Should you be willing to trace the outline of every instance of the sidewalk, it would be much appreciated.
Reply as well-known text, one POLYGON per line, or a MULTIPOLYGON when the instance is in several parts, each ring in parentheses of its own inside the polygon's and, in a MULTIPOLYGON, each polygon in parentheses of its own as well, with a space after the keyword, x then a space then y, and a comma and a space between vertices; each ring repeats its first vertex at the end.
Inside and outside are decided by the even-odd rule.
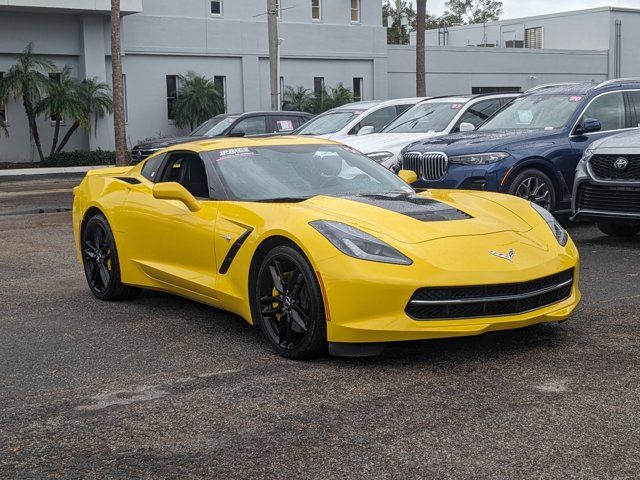
POLYGON ((111 167, 107 165, 101 165, 99 166, 60 167, 58 168, 43 168, 5 169, 0 169, 0 183, 7 181, 55 178, 82 178, 86 172, 93 169, 106 168, 111 167))

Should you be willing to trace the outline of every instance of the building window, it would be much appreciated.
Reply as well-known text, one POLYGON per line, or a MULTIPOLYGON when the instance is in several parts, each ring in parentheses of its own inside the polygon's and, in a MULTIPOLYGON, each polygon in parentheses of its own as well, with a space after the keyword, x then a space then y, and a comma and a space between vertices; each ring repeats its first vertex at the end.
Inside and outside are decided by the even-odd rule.
POLYGON ((123 96, 124 108, 125 124, 128 124, 128 110, 127 91, 127 87, 126 74, 122 74, 123 90, 123 96))
POLYGON ((505 48, 524 48, 524 41, 522 40, 509 40, 505 41, 505 48))
POLYGON ((363 98, 363 78, 357 77, 353 79, 353 95, 354 101, 361 101, 363 98))
POLYGON ((319 21, 321 20, 321 0, 311 0, 311 12, 312 20, 319 21))
POLYGON ((167 100, 167 104, 168 120, 173 121, 175 120, 175 102, 177 98, 178 94, 178 75, 166 75, 167 100))
POLYGON ((520 93, 522 88, 515 86, 483 86, 481 87, 472 87, 472 94, 476 95, 479 94, 502 93, 520 93))
POLYGON ((214 76, 214 84, 217 91, 222 95, 224 103, 225 112, 226 114, 227 109, 227 105, 226 82, 226 77, 224 76, 214 76))
POLYGON ((529 28, 525 29, 525 48, 536 49, 543 49, 543 32, 542 27, 536 27, 534 28, 529 28))
POLYGON ((221 16, 223 15, 222 4, 222 0, 212 0, 211 3, 211 15, 214 16, 221 16))
POLYGON ((314 94, 317 96, 322 95, 324 91, 324 77, 314 77, 314 94))
MULTIPOLYGON (((49 79, 53 82, 60 83, 61 81, 61 74, 58 72, 54 73, 49 73, 49 79)), ((57 115, 51 115, 50 120, 52 125, 55 125, 59 118, 60 123, 60 124, 64 124, 65 123, 63 118, 60 118, 57 115)))
POLYGON ((361 19, 361 0, 350 0, 350 8, 351 22, 354 23, 360 23, 361 19))
MULTIPOLYGON (((0 99, 0 124, 4 124, 6 126, 7 122, 7 118, 6 105, 5 99, 0 99)), ((4 77, 4 72, 0 72, 0 80, 4 77)))

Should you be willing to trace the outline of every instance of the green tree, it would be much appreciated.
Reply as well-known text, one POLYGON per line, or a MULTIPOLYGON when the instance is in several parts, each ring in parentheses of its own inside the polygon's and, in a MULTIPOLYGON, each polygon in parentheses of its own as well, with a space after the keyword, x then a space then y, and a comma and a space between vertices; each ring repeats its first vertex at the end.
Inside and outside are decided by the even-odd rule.
POLYGON ((311 110, 313 106, 314 97, 311 93, 310 90, 300 86, 295 87, 287 86, 283 96, 283 110, 296 111, 300 111, 302 112, 311 110))
POLYGON ((500 15, 503 13, 503 2, 499 0, 448 0, 445 4, 447 9, 441 18, 446 21, 449 25, 459 23, 473 24, 499 20, 500 15))
POLYGON ((190 71, 185 74, 179 76, 180 90, 174 106, 175 123, 182 128, 189 126, 193 130, 196 126, 213 117, 224 112, 225 108, 223 95, 217 88, 214 81, 203 76, 197 75, 194 71, 190 71))
POLYGON ((68 117, 75 119, 56 149, 55 154, 60 153, 79 128, 82 128, 90 134, 97 126, 98 119, 103 117, 107 114, 113 113, 114 109, 114 104, 111 89, 108 84, 101 82, 96 78, 90 78, 76 84, 73 91, 78 101, 74 103, 68 112, 68 117))
POLYGON ((33 52, 33 44, 29 43, 18 57, 17 61, 0 81, 0 98, 7 98, 11 97, 17 101, 22 100, 28 122, 30 134, 36 146, 40 161, 44 161, 44 156, 36 120, 37 120, 36 106, 41 101, 43 93, 50 85, 51 81, 48 74, 56 70, 55 65, 49 60, 36 56, 33 52))
POLYGON ((338 83, 335 87, 327 89, 325 88, 320 92, 314 95, 312 113, 318 114, 354 101, 352 92, 341 83, 338 83))
MULTIPOLYGON (((412 3, 405 0, 385 0, 383 7, 383 17, 387 19, 387 44, 409 44, 411 31, 416 31, 417 25, 416 26, 417 14, 412 3), (406 20, 406 25, 403 25, 403 16, 406 20)), ((433 29, 438 28, 438 18, 426 12, 425 23, 426 29, 433 29)))
POLYGON ((59 74, 57 78, 52 80, 44 89, 46 96, 40 100, 36 106, 35 111, 37 115, 44 114, 49 117, 54 121, 54 134, 50 151, 49 156, 53 156, 57 149, 61 125, 65 118, 75 118, 81 110, 81 105, 78 90, 80 82, 71 75, 71 67, 65 66, 59 74))

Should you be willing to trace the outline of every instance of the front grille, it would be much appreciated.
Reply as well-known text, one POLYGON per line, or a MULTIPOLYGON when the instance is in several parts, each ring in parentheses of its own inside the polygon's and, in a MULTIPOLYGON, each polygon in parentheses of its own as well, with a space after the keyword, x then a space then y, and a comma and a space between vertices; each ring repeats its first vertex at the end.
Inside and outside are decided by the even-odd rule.
POLYGON ((133 149, 131 152, 131 157, 133 162, 139 162, 147 158, 152 155, 159 150, 155 149, 133 149))
MULTIPOLYGON (((597 180, 631 181, 640 181, 640 156, 603 155, 595 155, 589 159, 590 170, 597 180), (622 159, 627 162, 625 168, 616 168, 616 162, 622 159)), ((620 164, 622 165, 625 163, 621 161, 620 164)))
POLYGON ((428 287, 417 290, 412 297, 405 310, 407 315, 417 320, 441 320, 517 314, 541 308, 561 301, 570 297, 573 283, 574 271, 570 269, 557 274, 526 282, 507 284, 455 287, 428 287))
POLYGON ((593 210, 617 213, 634 213, 640 215, 640 186, 636 187, 626 186, 608 186, 588 184, 584 184, 579 187, 577 195, 577 202, 578 210, 593 210))
POLYGON ((429 153, 409 152, 403 155, 402 168, 406 170, 411 170, 415 172, 420 179, 431 181, 440 181, 445 177, 447 169, 448 159, 446 155, 442 153, 429 153))

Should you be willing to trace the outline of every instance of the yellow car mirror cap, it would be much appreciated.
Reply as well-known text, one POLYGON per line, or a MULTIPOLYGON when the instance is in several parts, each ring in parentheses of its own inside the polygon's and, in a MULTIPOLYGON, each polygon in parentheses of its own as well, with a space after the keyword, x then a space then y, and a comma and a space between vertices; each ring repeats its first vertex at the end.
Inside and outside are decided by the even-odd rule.
POLYGON ((411 170, 401 170, 398 172, 398 176, 407 183, 410 184, 415 183, 418 179, 417 173, 411 170))
POLYGON ((153 194, 154 198, 168 200, 178 200, 185 204, 190 211, 195 212, 200 210, 201 206, 197 199, 187 190, 180 184, 175 182, 164 182, 155 184, 153 188, 153 194))

